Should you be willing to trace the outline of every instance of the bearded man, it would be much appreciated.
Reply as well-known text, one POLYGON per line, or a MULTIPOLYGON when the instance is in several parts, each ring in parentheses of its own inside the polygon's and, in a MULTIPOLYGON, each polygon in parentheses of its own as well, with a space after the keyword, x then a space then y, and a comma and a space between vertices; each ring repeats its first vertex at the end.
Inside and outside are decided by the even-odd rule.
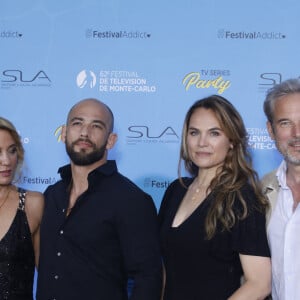
POLYGON ((96 99, 84 99, 73 106, 68 114, 67 123, 62 130, 62 139, 65 143, 67 153, 70 159, 70 164, 58 169, 62 179, 45 190, 45 210, 41 225, 41 245, 37 287, 37 300, 53 299, 62 300, 100 300, 156 300, 160 299, 161 287, 161 263, 157 231, 157 214, 152 198, 141 190, 132 182, 118 172, 115 161, 107 159, 108 150, 114 146, 118 136, 113 132, 114 122, 113 113, 107 105, 96 99), (133 282, 133 286, 129 294, 127 288, 129 279, 133 282))

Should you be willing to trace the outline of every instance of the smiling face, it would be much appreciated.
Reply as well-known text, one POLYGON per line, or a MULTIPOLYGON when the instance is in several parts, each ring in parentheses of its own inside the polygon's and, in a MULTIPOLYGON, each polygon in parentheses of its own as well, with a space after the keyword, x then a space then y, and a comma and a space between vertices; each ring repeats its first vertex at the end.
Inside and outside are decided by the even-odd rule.
POLYGON ((17 146, 11 134, 6 130, 0 129, 0 185, 2 186, 11 184, 14 178, 18 162, 18 155, 17 146))
POLYGON ((201 169, 216 169, 223 164, 229 150, 232 146, 228 138, 222 129, 213 111, 209 109, 201 108, 197 108, 191 116, 187 132, 186 142, 189 158, 195 165, 201 169))
POLYGON ((267 127, 270 135, 275 142, 278 149, 284 157, 288 164, 296 165, 300 165, 300 93, 296 93, 288 95, 282 97, 275 102, 273 113, 273 124, 267 123, 267 127))
POLYGON ((107 150, 113 147, 116 137, 111 131, 112 123, 112 117, 105 105, 95 100, 90 99, 81 102, 73 107, 69 114, 68 119, 67 126, 64 127, 62 137, 66 144, 66 150, 71 160, 75 165, 84 166, 95 164, 100 165, 106 161, 107 150))

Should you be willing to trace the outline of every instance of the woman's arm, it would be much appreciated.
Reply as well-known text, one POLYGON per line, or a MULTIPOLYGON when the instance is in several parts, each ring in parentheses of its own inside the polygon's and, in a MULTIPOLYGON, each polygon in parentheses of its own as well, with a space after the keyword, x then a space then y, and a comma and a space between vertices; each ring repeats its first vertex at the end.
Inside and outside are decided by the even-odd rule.
POLYGON ((269 257, 246 255, 240 254, 240 259, 244 274, 244 282, 242 285, 228 300, 262 300, 266 298, 270 294, 271 290, 271 262, 269 257))
POLYGON ((166 273, 164 263, 162 266, 162 289, 161 296, 161 300, 163 300, 164 296, 165 285, 166 279, 166 273))
POLYGON ((26 196, 26 201, 25 208, 31 232, 35 256, 35 260, 36 268, 38 265, 39 256, 40 236, 40 225, 43 213, 44 205, 44 198, 42 193, 29 191, 28 192, 26 196))

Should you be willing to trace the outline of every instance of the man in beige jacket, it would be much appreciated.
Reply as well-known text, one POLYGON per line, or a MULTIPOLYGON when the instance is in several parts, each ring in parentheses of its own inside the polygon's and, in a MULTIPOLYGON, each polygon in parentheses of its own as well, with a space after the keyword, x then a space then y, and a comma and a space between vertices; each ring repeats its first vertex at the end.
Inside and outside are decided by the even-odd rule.
POLYGON ((300 300, 300 287, 299 283, 300 273, 300 236, 299 232, 300 226, 300 184, 300 79, 289 79, 273 87, 267 94, 264 104, 264 110, 268 119, 267 124, 267 128, 271 138, 275 141, 277 148, 283 157, 283 160, 278 168, 265 176, 262 181, 264 191, 270 202, 271 208, 267 217, 267 232, 271 251, 272 267, 272 296, 273 300, 300 300))

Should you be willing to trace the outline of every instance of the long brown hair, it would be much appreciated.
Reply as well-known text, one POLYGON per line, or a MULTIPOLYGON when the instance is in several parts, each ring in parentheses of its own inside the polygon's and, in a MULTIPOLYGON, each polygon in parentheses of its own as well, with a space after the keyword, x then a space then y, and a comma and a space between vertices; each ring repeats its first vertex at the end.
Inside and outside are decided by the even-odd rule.
POLYGON ((230 230, 238 219, 244 219, 248 213, 246 202, 241 192, 241 188, 248 184, 252 187, 257 199, 257 210, 265 211, 268 205, 266 200, 261 191, 256 171, 253 169, 251 156, 248 150, 247 132, 243 121, 239 113, 231 103, 226 99, 218 95, 213 95, 197 101, 189 108, 184 121, 180 151, 180 157, 178 169, 179 177, 182 184, 183 182, 181 175, 181 165, 183 160, 186 170, 193 176, 198 176, 198 168, 192 161, 189 156, 187 144, 188 129, 191 117, 197 108, 202 108, 213 111, 221 127, 233 146, 228 152, 223 165, 219 169, 216 176, 211 182, 209 188, 214 193, 215 199, 210 208, 206 217, 205 226, 208 239, 211 239, 215 233, 219 221, 224 230, 230 230), (236 200, 240 201, 243 209, 241 215, 236 215, 233 209, 233 205, 236 200))

